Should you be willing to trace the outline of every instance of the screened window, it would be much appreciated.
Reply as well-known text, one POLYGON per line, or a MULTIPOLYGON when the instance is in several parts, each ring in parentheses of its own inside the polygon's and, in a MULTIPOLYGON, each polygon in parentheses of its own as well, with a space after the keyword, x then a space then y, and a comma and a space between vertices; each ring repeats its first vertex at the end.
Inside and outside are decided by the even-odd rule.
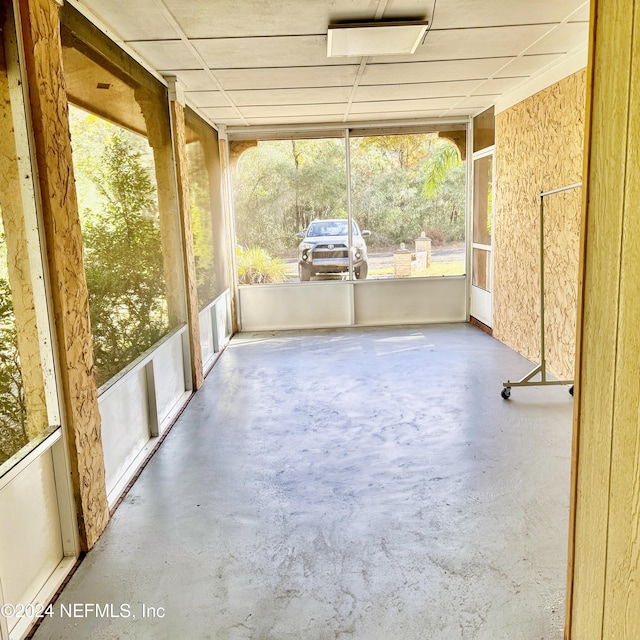
POLYGON ((217 136, 215 131, 200 119, 197 115, 187 108, 185 112, 187 159, 190 189, 190 198, 199 309, 203 309, 227 287, 224 281, 224 260, 226 253, 223 217, 220 198, 220 173, 217 136))
POLYGON ((491 107, 474 118, 473 119, 473 141, 474 153, 482 150, 491 146, 495 143, 495 112, 494 107, 491 107))
MULTIPOLYGON (((303 258, 308 239, 303 237, 310 224, 317 220, 347 220, 345 145, 343 139, 314 139, 305 140, 264 141, 243 153, 236 168, 234 178, 238 276, 240 284, 255 284, 299 281, 308 279, 308 263, 303 258)), ((323 251, 322 264, 316 263, 326 278, 343 278, 348 261, 346 237, 336 240, 334 248, 320 247, 317 251, 323 251), (336 255, 328 255, 328 251, 336 251, 336 255)), ((307 257, 313 253, 307 246, 307 257)))
POLYGON ((351 167, 354 221, 371 232, 368 244, 368 278, 421 277, 436 275, 460 275, 465 273, 465 233, 466 169, 454 144, 432 133, 419 134, 385 135, 351 138, 351 167))
POLYGON ((355 136, 349 138, 350 158, 351 212, 347 202, 346 158, 343 139, 264 141, 241 156, 235 171, 235 202, 239 283, 244 284, 308 281, 461 275, 465 273, 466 166, 454 144, 434 133, 355 136), (351 235, 347 221, 351 213, 351 235))
MULTIPOLYGON (((24 384, 20 364, 15 316, 13 308, 11 288, 9 280, 7 257, 7 244, 3 224, 0 218, 0 466, 4 463, 29 442, 29 431, 27 427, 27 414, 24 384)), ((4 215, 4 205, 2 209, 4 215)))
POLYGON ((86 30, 83 20, 68 7, 64 11, 63 56, 69 101, 74 170, 82 231, 97 383, 102 385, 114 377, 174 329, 185 322, 184 286, 173 160, 166 91, 131 61, 102 55, 100 36, 86 30), (87 46, 83 37, 99 38, 87 46))
POLYGON ((29 151, 25 107, 21 90, 22 83, 15 37, 5 37, 15 29, 10 9, 4 24, 0 23, 0 153, 0 476, 17 463, 59 425, 55 383, 51 375, 53 358, 42 267, 42 253, 38 231, 39 221, 33 196, 32 170, 29 151))

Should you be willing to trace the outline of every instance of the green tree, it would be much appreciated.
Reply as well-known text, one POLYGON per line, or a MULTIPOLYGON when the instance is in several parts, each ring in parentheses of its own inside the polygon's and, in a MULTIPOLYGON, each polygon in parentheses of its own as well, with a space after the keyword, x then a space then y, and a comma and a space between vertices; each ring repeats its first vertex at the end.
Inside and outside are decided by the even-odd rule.
POLYGON ((189 170, 191 214, 194 244, 194 251, 199 307, 203 308, 218 294, 218 285, 215 261, 211 193, 205 155, 202 145, 198 140, 187 145, 187 155, 189 170))
POLYGON ((26 406, 18 353, 16 331, 9 282, 5 279, 0 277, 0 465, 28 442, 26 427, 26 406))
POLYGON ((427 197, 431 198, 437 196, 444 183, 452 170, 456 169, 462 164, 459 156, 459 152, 454 145, 445 140, 438 140, 433 146, 426 162, 425 171, 424 192, 427 197))
POLYGON ((299 242, 295 235, 299 231, 303 231, 314 218, 346 217, 346 184, 344 143, 340 140, 307 140, 262 142, 242 155, 236 171, 234 185, 236 228, 239 243, 245 247, 261 247, 274 254, 281 254, 283 250, 295 248, 299 242))
POLYGON ((168 330, 164 277, 155 185, 152 178, 149 147, 143 138, 93 116, 74 110, 72 121, 72 138, 74 145, 74 167, 77 178, 93 340, 97 382, 103 384, 163 337, 168 330))
MULTIPOLYGON (((389 248, 414 239, 426 230, 436 243, 464 240, 465 228, 466 171, 453 144, 432 133, 358 137, 351 138, 351 172, 353 215, 360 226, 373 232, 368 242, 370 247, 389 248)), ((236 171, 234 189, 238 242, 245 247, 262 247, 272 254, 281 256, 297 245, 296 232, 302 231, 313 218, 346 217, 346 190, 344 144, 342 140, 292 140, 262 143, 243 154, 236 171)))

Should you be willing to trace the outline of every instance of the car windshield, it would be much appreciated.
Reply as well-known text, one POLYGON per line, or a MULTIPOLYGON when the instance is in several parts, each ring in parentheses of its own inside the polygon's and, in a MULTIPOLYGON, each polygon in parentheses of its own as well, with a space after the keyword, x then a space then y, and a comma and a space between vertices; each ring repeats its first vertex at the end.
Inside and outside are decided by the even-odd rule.
MULTIPOLYGON (((334 236, 346 236, 348 233, 348 224, 347 220, 323 220, 310 223, 307 233, 306 232, 307 237, 334 236)), ((358 235, 358 230, 355 222, 353 225, 353 236, 358 235)))

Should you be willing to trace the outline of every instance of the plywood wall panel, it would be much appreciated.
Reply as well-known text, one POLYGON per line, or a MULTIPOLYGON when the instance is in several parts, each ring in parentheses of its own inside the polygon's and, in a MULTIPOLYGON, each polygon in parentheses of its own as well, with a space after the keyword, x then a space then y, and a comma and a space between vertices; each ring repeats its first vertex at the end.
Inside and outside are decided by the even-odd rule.
POLYGON ((198 390, 202 385, 204 380, 201 349, 197 283, 195 262, 189 178, 186 147, 186 140, 184 106, 177 101, 171 100, 171 117, 175 149, 176 171, 182 245, 182 250, 184 258, 184 277, 186 284, 186 299, 189 342, 191 357, 191 369, 193 390, 198 390))
POLYGON ((582 243, 581 279, 574 431, 573 467, 566 638, 573 640, 636 640, 640 635, 640 384, 639 380, 640 342, 637 325, 640 318, 640 281, 637 274, 640 247, 640 151, 640 107, 640 13, 636 2, 621 2, 617 0, 596 0, 592 3, 587 130, 586 191, 582 243))
POLYGON ((27 75, 47 249, 60 369, 60 380, 70 455, 71 474, 76 503, 80 538, 83 549, 90 549, 103 531, 109 519, 99 410, 94 372, 87 285, 83 264, 82 240, 74 182, 68 116, 68 106, 63 77, 58 6, 54 0, 20 0, 20 9, 25 49, 25 66, 27 75))
MULTIPOLYGON (((496 116, 496 172, 494 260, 494 336, 532 360, 539 361, 539 193, 578 182, 582 179, 583 141, 586 72, 580 71, 496 116)), ((546 316, 547 363, 551 372, 565 378, 573 378, 581 195, 579 190, 547 197, 545 203, 546 316)))

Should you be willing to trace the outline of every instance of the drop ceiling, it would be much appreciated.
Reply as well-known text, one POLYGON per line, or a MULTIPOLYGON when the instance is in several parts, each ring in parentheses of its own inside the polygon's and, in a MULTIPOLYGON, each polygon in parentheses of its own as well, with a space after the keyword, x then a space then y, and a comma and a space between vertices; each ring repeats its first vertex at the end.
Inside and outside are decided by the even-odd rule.
POLYGON ((468 116, 479 113, 541 75, 586 52, 590 2, 578 0, 276 0, 70 0, 74 5, 147 67, 166 77, 176 76, 185 89, 186 100, 213 124, 237 127, 324 123, 353 123, 468 116), (327 58, 327 24, 348 20, 426 19, 430 22, 430 30, 413 55, 396 57, 327 58))

